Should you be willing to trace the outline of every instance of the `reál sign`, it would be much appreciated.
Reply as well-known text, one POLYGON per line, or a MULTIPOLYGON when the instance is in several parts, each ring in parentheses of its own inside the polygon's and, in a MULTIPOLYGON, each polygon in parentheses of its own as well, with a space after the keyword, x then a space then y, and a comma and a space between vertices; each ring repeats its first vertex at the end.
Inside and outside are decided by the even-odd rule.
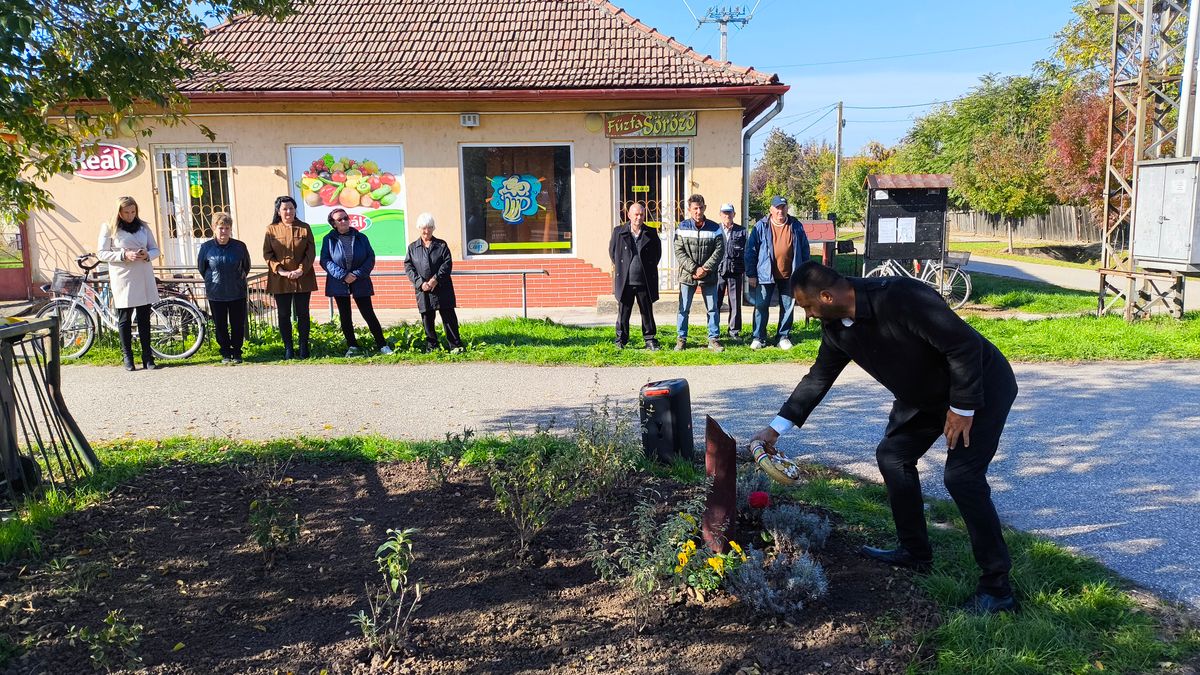
POLYGON ((607 137, 664 137, 697 136, 697 118, 696 111, 646 111, 629 113, 606 113, 605 132, 607 137))
POLYGON ((105 142, 96 143, 94 154, 77 156, 74 174, 83 178, 95 180, 105 180, 124 176, 132 172, 137 166, 137 158, 136 153, 122 146, 105 142))

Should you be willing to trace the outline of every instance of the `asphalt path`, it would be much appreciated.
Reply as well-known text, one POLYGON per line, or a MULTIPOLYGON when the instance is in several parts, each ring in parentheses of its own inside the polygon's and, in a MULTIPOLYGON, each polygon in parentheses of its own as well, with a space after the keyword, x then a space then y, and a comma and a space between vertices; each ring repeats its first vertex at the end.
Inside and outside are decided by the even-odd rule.
MULTIPOLYGON (((632 411, 641 386, 650 381, 679 377, 689 380, 698 444, 702 443, 703 415, 711 414, 743 441, 769 421, 808 367, 801 364, 624 368, 548 367, 470 363, 422 365, 185 365, 128 373, 114 367, 69 366, 63 369, 64 391, 70 408, 89 439, 156 438, 184 434, 262 439, 299 435, 332 436, 369 433, 401 438, 430 439, 464 426, 483 432, 525 431, 552 421, 560 430, 605 398, 632 411)), ((1123 575, 1166 596, 1200 608, 1200 485, 1200 362, 1017 364, 1020 392, 990 475, 1001 519, 1014 527, 1041 534, 1097 559, 1123 575)), ((852 365, 804 427, 781 438, 780 448, 790 455, 834 465, 878 481, 873 455, 892 400, 884 389, 852 365)), ((937 444, 920 464, 926 494, 946 497, 940 478, 945 451, 937 444)))

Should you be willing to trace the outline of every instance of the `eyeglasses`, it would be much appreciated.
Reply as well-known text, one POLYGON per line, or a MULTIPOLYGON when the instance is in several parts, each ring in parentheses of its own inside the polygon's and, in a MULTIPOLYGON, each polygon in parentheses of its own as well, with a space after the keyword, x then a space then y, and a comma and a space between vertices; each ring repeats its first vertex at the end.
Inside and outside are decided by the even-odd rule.
POLYGON ((349 217, 343 217, 337 218, 336 217, 335 222, 348 222, 350 221, 349 217))

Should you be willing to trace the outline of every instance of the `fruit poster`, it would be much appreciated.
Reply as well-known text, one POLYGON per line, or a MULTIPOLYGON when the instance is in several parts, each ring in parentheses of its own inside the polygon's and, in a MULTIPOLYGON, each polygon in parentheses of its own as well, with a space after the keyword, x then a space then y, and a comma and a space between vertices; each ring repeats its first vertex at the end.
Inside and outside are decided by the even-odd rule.
POLYGON ((368 236, 378 258, 403 258, 409 241, 406 225, 406 193, 403 177, 403 152, 401 146, 289 146, 289 175, 293 181, 292 194, 298 205, 299 218, 310 224, 319 247, 323 238, 330 230, 327 215, 336 208, 346 209, 351 219, 351 225, 368 236))

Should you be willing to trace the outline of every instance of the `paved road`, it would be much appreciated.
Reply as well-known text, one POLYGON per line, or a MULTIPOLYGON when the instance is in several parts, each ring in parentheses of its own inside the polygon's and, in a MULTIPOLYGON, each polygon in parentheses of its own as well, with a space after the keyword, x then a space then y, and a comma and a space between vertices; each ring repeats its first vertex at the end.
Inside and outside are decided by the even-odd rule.
MULTIPOLYGON (((713 415, 742 440, 767 423, 807 367, 798 365, 620 368, 537 367, 496 364, 409 365, 177 366, 150 372, 126 373, 116 368, 73 366, 64 369, 64 388, 72 411, 91 440, 187 434, 261 439, 300 434, 327 436, 368 433, 407 438, 433 438, 464 425, 483 431, 525 430, 555 419, 560 428, 605 396, 633 408, 640 385, 656 379, 687 377, 699 430, 705 413, 713 415)), ((1139 583, 1200 608, 1200 530, 1194 526, 1200 515, 1200 435, 1200 362, 1017 365, 1021 392, 992 472, 996 500, 1003 519, 1016 527, 1043 534, 1096 558, 1139 583)), ((873 454, 891 400, 880 386, 854 368, 848 370, 803 430, 786 436, 780 446, 788 453, 838 466, 877 480, 873 454)), ((922 463, 927 493, 946 496, 939 477, 945 451, 934 450, 922 463)))
MULTIPOLYGON (((1099 274, 1097 270, 1057 266, 972 255, 971 259, 966 268, 968 271, 1053 284, 1061 287, 1098 292, 1099 286, 1099 274)), ((1185 311, 1200 309, 1200 280, 1190 276, 1185 282, 1184 299, 1185 311)), ((1163 311, 1162 305, 1157 305, 1154 311, 1163 311)))

